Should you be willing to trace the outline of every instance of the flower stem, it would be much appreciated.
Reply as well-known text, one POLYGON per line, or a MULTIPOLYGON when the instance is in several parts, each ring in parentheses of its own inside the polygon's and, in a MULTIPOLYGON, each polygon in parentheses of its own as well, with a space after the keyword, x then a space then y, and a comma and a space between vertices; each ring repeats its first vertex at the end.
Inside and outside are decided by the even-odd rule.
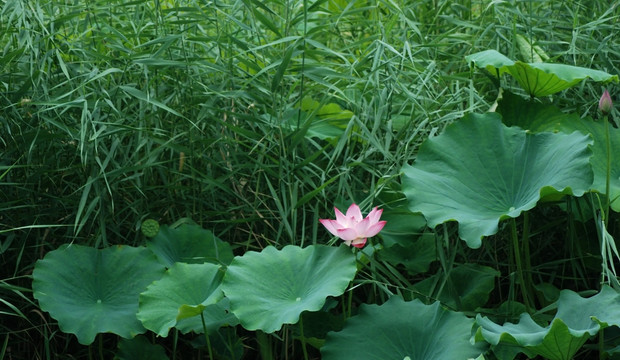
POLYGON ((604 118, 605 127, 606 145, 607 158, 606 181, 606 194, 607 198, 605 210, 605 226, 607 229, 609 214, 609 210, 611 202, 610 186, 611 172, 611 146, 608 115, 605 115, 604 118))
POLYGON ((351 317, 352 304, 353 294, 353 289, 350 289, 348 292, 348 296, 347 307, 345 315, 345 320, 351 317))

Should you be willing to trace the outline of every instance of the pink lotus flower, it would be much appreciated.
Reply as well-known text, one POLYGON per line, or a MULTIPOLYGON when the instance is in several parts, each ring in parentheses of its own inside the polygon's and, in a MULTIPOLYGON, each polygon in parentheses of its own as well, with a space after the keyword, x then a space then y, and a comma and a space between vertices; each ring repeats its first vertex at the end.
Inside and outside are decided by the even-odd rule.
POLYGON ((611 111, 613 107, 613 103, 610 95, 608 91, 605 88, 605 90, 599 101, 599 110, 604 114, 609 114, 611 111))
POLYGON ((359 207, 353 203, 348 209, 345 216, 335 207, 336 220, 324 219, 319 220, 329 232, 345 241, 346 245, 361 248, 365 245, 368 237, 374 236, 380 232, 385 225, 387 221, 379 221, 383 210, 375 208, 364 219, 359 207))

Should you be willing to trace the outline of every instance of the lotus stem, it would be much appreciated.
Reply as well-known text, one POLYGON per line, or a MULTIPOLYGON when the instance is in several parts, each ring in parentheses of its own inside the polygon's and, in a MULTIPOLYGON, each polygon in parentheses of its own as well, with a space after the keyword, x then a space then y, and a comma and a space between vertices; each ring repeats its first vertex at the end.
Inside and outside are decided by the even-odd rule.
POLYGON ((348 298, 346 315, 345 320, 351 317, 351 313, 353 296, 353 289, 350 289, 348 293, 348 298))
POLYGON ((516 265, 523 299, 527 312, 531 314, 531 306, 525 280, 520 249, 518 236, 517 235, 516 221, 515 218, 511 218, 511 235, 513 243, 513 248, 516 265))
POLYGON ((303 317, 304 316, 300 315, 299 325, 300 331, 300 337, 302 348, 303 353, 304 357, 304 360, 308 360, 309 359, 307 351, 306 343, 305 338, 303 326, 303 317))
POLYGON ((598 341, 599 359, 602 360, 607 358, 607 357, 604 351, 604 332, 602 328, 599 330, 598 337, 598 341))
POLYGON ((173 342, 172 359, 175 360, 176 360, 176 356, 178 340, 178 329, 176 328, 174 328, 173 342))
MULTIPOLYGON (((525 268, 527 283, 528 294, 534 294, 532 288, 533 284, 531 260, 529 242, 529 228, 530 230, 529 221, 529 213, 524 211, 523 216, 523 232, 521 237, 523 246, 523 254, 525 262, 525 268)), ((534 295, 531 300, 534 301, 534 295)))
POLYGON ((102 334, 98 334, 98 347, 99 357, 100 359, 104 359, 103 352, 103 338, 102 334))
POLYGON ((261 359, 266 360, 274 360, 273 351, 270 339, 267 334, 260 330, 257 330, 256 335, 260 353, 261 359))
POLYGON ((200 313, 203 329, 206 341, 209 357, 209 359, 214 359, 213 354, 212 347, 210 341, 210 340, 206 326, 205 320, 204 317, 204 312, 201 312, 201 315, 200 313))
POLYGON ((611 203, 610 185, 611 171, 611 144, 610 139, 609 122, 608 117, 606 114, 604 117, 605 130, 606 142, 607 162, 606 177, 606 196, 607 198, 605 210, 605 217, 604 221, 605 225, 605 228, 607 228, 609 215, 609 210, 611 203))

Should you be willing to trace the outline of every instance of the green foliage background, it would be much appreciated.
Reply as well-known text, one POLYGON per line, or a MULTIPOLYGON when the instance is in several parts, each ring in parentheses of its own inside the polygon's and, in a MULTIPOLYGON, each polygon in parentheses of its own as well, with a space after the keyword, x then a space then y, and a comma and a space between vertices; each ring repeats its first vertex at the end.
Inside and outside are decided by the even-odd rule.
MULTIPOLYGON (((67 352, 71 345, 38 309, 29 289, 34 262, 66 242, 101 247, 113 244, 141 245, 145 242, 138 228, 149 217, 165 224, 189 217, 232 245, 236 252, 276 245, 324 243, 331 237, 319 227, 318 218, 331 216, 332 207, 356 201, 362 206, 378 205, 387 208, 399 202, 397 177, 402 165, 413 160, 421 142, 467 112, 488 110, 496 93, 494 81, 470 69, 463 57, 480 50, 495 49, 512 59, 532 61, 534 51, 522 45, 523 38, 543 49, 550 61, 620 73, 619 1, 568 1, 326 0, 282 1, 234 0, 100 1, 1 0, 0 5, 0 295, 0 344, 27 359, 67 352)), ((560 108, 594 116, 601 87, 586 82, 551 99, 560 108)))

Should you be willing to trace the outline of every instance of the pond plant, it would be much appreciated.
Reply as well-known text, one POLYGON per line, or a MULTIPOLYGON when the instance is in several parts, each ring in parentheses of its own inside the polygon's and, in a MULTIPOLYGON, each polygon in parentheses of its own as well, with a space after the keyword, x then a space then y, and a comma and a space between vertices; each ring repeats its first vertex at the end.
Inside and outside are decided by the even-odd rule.
MULTIPOLYGON (((13 142, 44 137, 74 156, 58 178, 47 176, 52 188, 70 187, 68 171, 82 178, 71 215, 56 220, 72 234, 44 241, 25 274, 0 280, 1 315, 15 316, 36 329, 43 344, 28 354, 33 358, 196 359, 356 359, 407 360, 620 359, 620 283, 616 269, 620 260, 615 238, 620 230, 620 136, 612 94, 619 75, 602 70, 560 63, 532 40, 513 31, 514 60, 491 47, 458 53, 463 71, 443 79, 468 88, 469 104, 456 100, 448 117, 439 123, 431 120, 441 110, 429 111, 417 123, 408 115, 428 99, 404 85, 409 69, 423 82, 440 63, 416 63, 406 36, 402 37, 403 56, 378 33, 421 25, 409 18, 409 2, 299 1, 296 5, 253 1, 201 3, 170 1, 126 4, 141 25, 119 30, 109 25, 127 16, 104 4, 109 23, 93 20, 92 32, 66 28, 74 19, 92 21, 77 14, 57 19, 61 32, 47 39, 58 47, 46 63, 58 66, 59 85, 39 91, 65 91, 52 101, 32 100, 25 95, 37 83, 33 72, 27 84, 14 91, 9 77, 1 77, 14 94, 8 109, 34 123, 44 118, 45 126, 10 126, 13 142), (588 90, 588 111, 582 111, 561 96, 588 90), (96 67, 86 74, 78 57, 105 53, 96 67), (141 68, 147 81, 127 81, 123 66, 141 68), (139 123, 125 122, 122 109, 135 103, 139 123), (55 111, 78 122, 70 126, 49 115, 55 111), (69 46, 83 36, 93 49, 69 46), (399 19, 383 23, 385 13, 400 13, 399 19), (167 86, 182 79, 191 86, 175 86, 171 95, 167 86), (132 218, 134 227, 119 226, 121 217, 132 218), (147 138, 120 138, 126 130, 147 138), (86 78, 81 86, 72 87, 74 77, 86 78), (13 304, 15 297, 27 304, 23 310, 13 304), (373 82, 355 83, 362 73, 373 82), (177 121, 191 130, 174 131, 177 121), (338 33, 336 38, 318 36, 324 32, 338 33), (372 85, 371 97, 360 90, 372 85), (117 155, 130 149, 124 162, 117 155), (397 59, 384 63, 384 53, 397 59), (35 326, 30 313, 44 324, 35 326), (11 285, 25 279, 28 286, 11 285)), ((29 8, 10 0, 0 16, 25 27, 34 26, 24 14, 54 13, 54 5, 37 3, 29 8)), ((23 158, 37 157, 30 153, 0 155, 0 179, 13 186, 23 158)), ((8 331, 0 345, 0 359, 24 358, 11 344, 20 332, 8 331)), ((450 11, 481 17, 502 4, 469 4, 464 11, 454 4, 450 11)), ((436 15, 433 39, 444 41, 440 29, 455 20, 436 15)), ((24 50, 5 53, 3 65, 19 58, 22 69, 27 63, 24 50)), ((450 2, 420 2, 439 15, 450 2)), ((13 246, 14 236, 0 240, 0 256, 13 246)), ((30 225, 0 232, 47 229, 55 227, 30 225)), ((425 44, 425 52, 444 47, 444 42, 425 44)), ((36 49, 26 38, 15 38, 25 48, 36 49)), ((24 215, 20 202, 4 202, 24 215)), ((618 19, 613 6, 602 18, 618 19)), ((473 26, 467 30, 487 36, 487 30, 473 26)), ((24 241, 16 264, 30 246, 24 241)), ((450 34, 448 42, 458 41, 460 34, 450 34)))
MULTIPOLYGON (((522 300, 523 310, 517 322, 504 322, 479 313, 474 316, 448 308, 428 297, 412 299, 395 294, 383 304, 362 304, 353 316, 352 303, 343 302, 343 322, 341 330, 328 332, 323 339, 306 334, 325 319, 311 314, 331 314, 333 299, 343 296, 359 271, 371 265, 382 247, 367 244, 367 239, 380 233, 388 221, 380 220, 383 210, 376 207, 364 218, 358 204, 351 204, 345 214, 335 208, 336 220, 319 219, 327 230, 344 244, 272 247, 235 256, 228 245, 197 225, 156 226, 146 247, 117 246, 99 249, 70 244, 50 252, 34 266, 32 290, 42 309, 56 319, 62 331, 75 334, 81 344, 90 345, 99 333, 113 333, 129 340, 148 330, 165 338, 171 330, 204 334, 209 358, 214 358, 211 337, 224 327, 240 326, 263 339, 287 326, 296 326, 304 360, 309 358, 307 346, 319 347, 324 359, 362 358, 409 359, 483 358, 489 350, 499 359, 513 359, 518 353, 557 360, 572 359, 588 339, 599 336, 599 352, 613 354, 615 350, 604 342, 604 329, 620 327, 620 290, 613 262, 620 257, 607 230, 610 209, 617 210, 612 184, 612 148, 608 115, 614 105, 606 89, 598 104, 605 121, 556 116, 557 108, 505 92, 495 112, 469 114, 447 127, 443 133, 424 141, 413 164, 402 168, 402 189, 411 218, 421 213, 432 230, 447 222, 458 222, 458 237, 474 250, 481 247, 485 239, 497 233, 502 222, 508 222, 516 279, 515 300, 522 300), (570 211, 570 204, 587 195, 597 223, 603 263, 600 288, 596 294, 585 298, 570 290, 562 290, 554 301, 539 310, 530 247, 536 237, 529 232, 529 212, 542 204, 554 204, 570 211), (528 107, 527 114, 513 113, 511 109, 528 107), (554 317, 545 316, 553 308, 554 317)), ((500 77, 503 72, 518 76, 530 97, 559 91, 589 77, 597 81, 618 81, 617 76, 575 67, 529 64, 510 61, 498 53, 489 51, 469 56, 467 61, 500 77)), ((236 340, 226 344, 230 357, 237 357, 236 340)), ((464 268, 464 275, 475 277, 483 268, 464 268)))

